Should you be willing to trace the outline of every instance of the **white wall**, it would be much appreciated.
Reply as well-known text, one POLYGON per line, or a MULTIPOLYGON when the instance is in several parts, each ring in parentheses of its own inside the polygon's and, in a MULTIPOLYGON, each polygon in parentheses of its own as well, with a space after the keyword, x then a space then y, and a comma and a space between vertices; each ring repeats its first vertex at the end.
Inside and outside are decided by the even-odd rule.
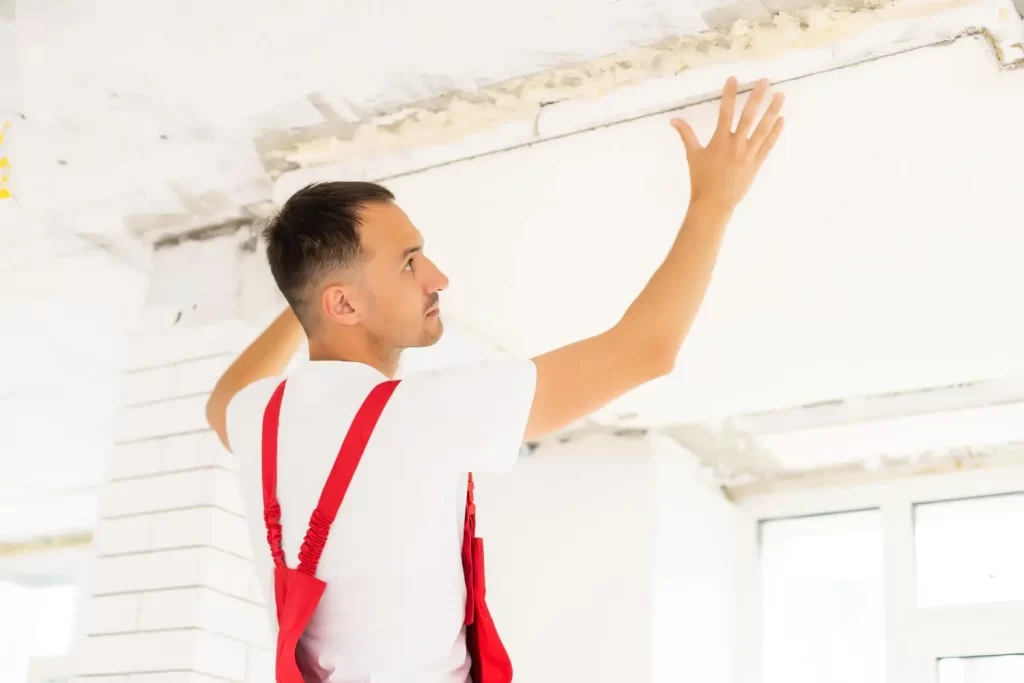
POLYGON ((597 682, 694 680, 704 683, 727 683, 730 677, 737 511, 696 469, 690 455, 667 440, 650 437, 615 437, 600 435, 563 445, 542 448, 522 460, 510 475, 480 478, 480 530, 488 544, 489 596, 520 680, 535 682, 581 680, 597 682))
POLYGON ((496 621, 509 649, 518 679, 539 683, 583 680, 596 683, 651 680, 650 644, 653 633, 651 594, 654 550, 654 463, 648 442, 594 437, 585 441, 541 449, 521 461, 510 474, 499 477, 480 477, 479 530, 487 545, 488 597, 492 601, 496 621))
POLYGON ((731 683, 734 675, 734 657, 743 655, 734 651, 739 537, 743 515, 724 495, 709 473, 699 468, 693 457, 674 442, 665 438, 654 438, 654 482, 656 497, 654 617, 654 681, 663 682, 693 681, 703 683, 731 683))

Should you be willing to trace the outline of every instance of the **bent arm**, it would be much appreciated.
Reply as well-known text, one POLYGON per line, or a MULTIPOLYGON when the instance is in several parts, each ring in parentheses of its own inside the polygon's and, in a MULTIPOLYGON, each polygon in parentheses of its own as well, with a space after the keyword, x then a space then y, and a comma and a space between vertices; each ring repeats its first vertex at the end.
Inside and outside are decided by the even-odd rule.
POLYGON ((217 382, 208 400, 206 407, 207 421, 225 447, 230 450, 227 434, 227 409, 233 397, 248 385, 261 379, 282 374, 295 354, 304 336, 302 327, 289 307, 254 341, 243 352, 229 367, 217 382))

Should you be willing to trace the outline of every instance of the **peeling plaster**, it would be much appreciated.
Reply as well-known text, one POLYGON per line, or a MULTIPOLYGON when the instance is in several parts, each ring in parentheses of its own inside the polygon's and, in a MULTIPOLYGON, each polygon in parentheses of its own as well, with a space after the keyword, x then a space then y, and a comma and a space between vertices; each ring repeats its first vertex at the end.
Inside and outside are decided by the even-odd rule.
MULTIPOLYGON (((456 92, 434 101, 410 105, 392 113, 345 126, 338 134, 288 142, 266 153, 271 163, 313 166, 350 158, 453 142, 508 122, 536 119, 545 106, 572 99, 599 98, 623 86, 680 73, 693 68, 718 64, 775 58, 793 50, 827 46, 861 35, 881 22, 925 17, 958 7, 985 7, 984 3, 967 0, 897 0, 887 3, 871 0, 861 9, 833 4, 783 12, 763 21, 738 20, 726 31, 708 31, 692 36, 674 37, 649 46, 628 49, 581 65, 569 66, 509 80, 474 93, 456 92)), ((1010 45, 1021 36, 988 36, 995 46, 1010 45)))
POLYGON ((806 472, 752 476, 722 482, 730 499, 735 501, 749 496, 793 490, 862 484, 933 474, 945 474, 979 469, 1018 468, 1024 465, 1024 443, 1011 442, 980 448, 966 447, 930 452, 902 458, 886 458, 870 465, 863 463, 853 463, 806 472))

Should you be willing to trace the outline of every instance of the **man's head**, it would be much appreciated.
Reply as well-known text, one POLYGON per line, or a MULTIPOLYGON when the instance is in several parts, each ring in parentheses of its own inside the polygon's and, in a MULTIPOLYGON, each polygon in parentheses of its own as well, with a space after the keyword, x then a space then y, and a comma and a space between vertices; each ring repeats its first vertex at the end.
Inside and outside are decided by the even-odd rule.
POLYGON ((434 344, 443 333, 438 306, 438 293, 447 287, 448 280, 424 254, 422 236, 395 202, 392 193, 379 185, 361 182, 332 182, 309 185, 292 196, 264 231, 270 269, 282 293, 296 313, 312 343, 356 338, 386 353, 434 344))

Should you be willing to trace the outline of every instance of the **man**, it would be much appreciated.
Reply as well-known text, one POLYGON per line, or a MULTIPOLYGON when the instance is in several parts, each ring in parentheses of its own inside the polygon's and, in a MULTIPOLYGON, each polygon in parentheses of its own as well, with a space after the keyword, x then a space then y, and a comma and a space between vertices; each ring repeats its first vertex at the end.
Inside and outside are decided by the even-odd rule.
MULTIPOLYGON (((706 147, 684 121, 672 121, 684 144, 690 172, 690 207, 669 255, 616 325, 605 332, 529 360, 494 361, 414 375, 401 381, 381 416, 331 530, 315 575, 328 586, 300 642, 313 678, 334 683, 466 683, 470 666, 465 643, 466 586, 460 559, 468 471, 505 471, 513 466, 521 443, 560 430, 641 384, 670 372, 707 288, 726 224, 782 131, 782 95, 775 95, 763 115, 759 115, 769 84, 758 83, 733 129, 738 84, 731 78, 724 88, 717 129, 706 147)), ((207 416, 223 443, 240 457, 242 486, 259 576, 270 596, 273 567, 263 530, 260 462, 263 414, 305 332, 311 361, 290 374, 280 414, 277 496, 280 501, 284 556, 294 564, 309 518, 354 415, 373 388, 396 374, 402 349, 432 345, 443 334, 438 297, 449 281, 424 252, 422 237, 385 188, 367 183, 329 183, 306 187, 291 197, 265 231, 272 274, 290 306, 227 370, 208 399, 207 416)))

